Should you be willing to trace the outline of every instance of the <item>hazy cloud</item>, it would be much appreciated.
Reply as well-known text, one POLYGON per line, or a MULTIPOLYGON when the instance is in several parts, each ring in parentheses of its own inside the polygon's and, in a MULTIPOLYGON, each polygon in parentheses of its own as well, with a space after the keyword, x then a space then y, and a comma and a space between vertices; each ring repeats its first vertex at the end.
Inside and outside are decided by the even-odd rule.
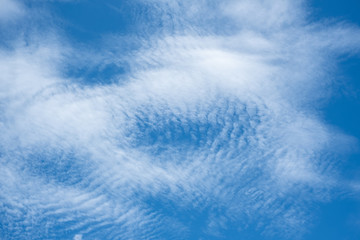
POLYGON ((352 144, 353 140, 329 127, 317 114, 316 101, 329 97, 331 82, 328 66, 334 65, 337 54, 357 51, 360 34, 358 29, 343 25, 330 26, 307 22, 304 7, 289 0, 273 1, 227 1, 215 4, 211 1, 202 1, 190 7, 190 1, 176 2, 158 1, 149 12, 160 12, 159 19, 169 13, 175 25, 164 27, 163 32, 145 37, 146 43, 138 49, 124 53, 118 50, 116 38, 110 39, 100 54, 69 47, 69 44, 50 40, 0 52, 0 129, 1 133, 0 152, 1 211, 6 215, 0 222, 5 226, 0 234, 6 237, 28 239, 55 238, 66 230, 70 238, 79 239, 103 238, 110 239, 159 239, 171 236, 175 239, 186 239, 192 228, 192 220, 183 219, 182 212, 189 212, 196 219, 197 214, 206 212, 204 234, 217 235, 229 226, 236 225, 239 232, 245 230, 255 223, 258 232, 290 237, 302 233, 311 220, 311 204, 331 198, 331 192, 335 188, 337 155, 343 150, 341 145, 352 144), (86 84, 86 79, 76 78, 64 72, 66 68, 81 66, 89 62, 94 66, 127 62, 128 72, 112 76, 113 82, 106 84, 86 84), (227 29, 221 29, 224 22, 236 27, 227 29), (208 15, 206 22, 198 16, 208 15))

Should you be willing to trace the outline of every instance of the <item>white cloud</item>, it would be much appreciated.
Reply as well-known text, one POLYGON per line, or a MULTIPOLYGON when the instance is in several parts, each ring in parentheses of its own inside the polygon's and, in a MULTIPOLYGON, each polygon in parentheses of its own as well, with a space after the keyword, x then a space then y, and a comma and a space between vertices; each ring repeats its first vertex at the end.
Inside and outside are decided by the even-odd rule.
POLYGON ((74 240, 82 240, 82 235, 81 234, 77 234, 74 236, 74 240))
MULTIPOLYGON (((74 240, 96 235, 99 228, 110 239, 143 239, 158 238, 166 231, 178 236, 178 232, 190 227, 176 219, 176 213, 170 216, 145 201, 149 199, 175 205, 180 213, 184 208, 203 212, 205 208, 221 209, 221 215, 206 220, 210 232, 218 233, 229 222, 258 222, 260 231, 271 232, 278 228, 284 235, 298 233, 309 221, 307 203, 326 199, 334 181, 331 158, 336 154, 332 150, 338 137, 346 138, 329 127, 316 116, 315 108, 308 106, 328 94, 321 88, 330 84, 325 77, 328 64, 333 64, 328 52, 349 52, 358 48, 354 39, 360 36, 357 29, 340 26, 333 28, 306 24, 301 8, 289 1, 226 1, 219 12, 213 9, 210 3, 196 9, 200 15, 207 11, 234 24, 248 26, 226 34, 215 31, 203 34, 199 28, 212 29, 191 14, 180 15, 181 8, 186 8, 188 3, 167 7, 180 22, 197 22, 194 27, 184 24, 182 34, 166 33, 162 36, 153 36, 147 46, 125 57, 118 52, 103 56, 93 56, 95 63, 128 61, 132 72, 125 74, 126 81, 105 85, 82 85, 61 73, 69 55, 82 55, 81 50, 64 48, 61 43, 39 44, 0 52, 0 99, 1 103, 0 130, 3 134, 0 144, 2 173, 0 195, 9 206, 6 210, 9 221, 19 220, 35 234, 45 220, 52 227, 65 228, 83 235, 75 235, 74 240)), ((21 227, 15 231, 22 237, 21 227)), ((11 232, 15 227, 8 225, 11 232)))
POLYGON ((0 24, 2 20, 4 22, 11 20, 13 20, 23 15, 25 10, 23 6, 18 1, 12 0, 0 0, 0 24))

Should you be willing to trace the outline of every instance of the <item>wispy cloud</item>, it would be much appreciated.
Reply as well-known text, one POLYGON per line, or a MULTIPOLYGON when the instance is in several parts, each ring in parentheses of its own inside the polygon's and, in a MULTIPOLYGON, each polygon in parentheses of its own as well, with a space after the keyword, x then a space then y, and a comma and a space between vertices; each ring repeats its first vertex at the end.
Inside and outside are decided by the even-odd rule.
POLYGON ((333 66, 337 54, 350 53, 359 49, 360 31, 354 27, 339 24, 335 26, 307 22, 303 4, 280 1, 227 1, 215 4, 211 1, 187 2, 150 1, 135 4, 148 4, 149 14, 158 14, 158 18, 168 24, 170 15, 173 25, 164 25, 163 31, 146 37, 142 47, 124 53, 117 49, 118 38, 112 37, 103 51, 97 54, 70 47, 63 42, 50 40, 0 52, 1 162, 0 187, 2 235, 9 238, 35 239, 54 238, 66 230, 68 239, 96 238, 117 239, 139 239, 186 238, 191 235, 193 221, 204 221, 203 234, 218 235, 222 229, 235 225, 240 232, 252 224, 261 233, 291 236, 302 232, 311 220, 309 205, 329 198, 336 182, 335 173, 336 154, 342 151, 341 143, 351 143, 352 139, 337 132, 321 120, 316 111, 316 101, 329 97, 331 82, 328 66, 333 66), (105 80, 98 84, 86 84, 86 77, 80 81, 70 74, 63 74, 71 62, 73 69, 90 62, 90 66, 127 63, 127 72, 113 75, 111 82, 105 80), (206 219, 192 220, 205 212, 206 219), (184 218, 184 211, 191 215, 184 218))
POLYGON ((2 7, 0 9, 0 24, 2 24, 5 22, 10 21, 22 16, 25 12, 25 10, 21 3, 17 2, 19 1, 11 0, 1 0, 0 3, 0 4, 2 7))

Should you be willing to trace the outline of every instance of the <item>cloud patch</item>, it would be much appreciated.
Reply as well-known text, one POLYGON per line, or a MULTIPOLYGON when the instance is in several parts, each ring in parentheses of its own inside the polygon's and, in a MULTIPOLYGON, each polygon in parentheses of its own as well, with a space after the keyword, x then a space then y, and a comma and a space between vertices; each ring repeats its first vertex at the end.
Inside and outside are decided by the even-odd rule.
POLYGON ((315 101, 327 99, 331 82, 327 67, 335 62, 337 54, 355 51, 360 38, 359 29, 342 25, 330 26, 307 22, 303 6, 292 2, 280 1, 226 1, 222 4, 204 0, 190 8, 188 1, 170 3, 158 0, 149 13, 160 11, 159 20, 169 23, 166 14, 173 19, 173 26, 164 25, 162 32, 143 37, 146 41, 142 47, 125 53, 116 50, 116 38, 108 41, 111 45, 102 52, 95 54, 89 53, 93 65, 116 64, 126 61, 129 69, 109 82, 105 80, 100 84, 88 84, 68 76, 63 72, 70 61, 75 67, 88 60, 69 56, 81 56, 83 51, 55 41, 19 47, 14 50, 2 50, 0 54, 1 82, 0 148, 1 182, 0 196, 3 228, 0 233, 5 238, 40 239, 48 238, 91 239, 190 239, 199 230, 201 236, 223 236, 223 232, 231 228, 240 234, 251 229, 260 234, 289 238, 305 232, 311 220, 311 205, 330 199, 335 186, 337 154, 343 150, 339 141, 350 143, 351 139, 332 129, 318 115, 315 101), (228 23, 233 27, 222 29, 222 23, 228 23), (208 15, 206 21, 197 16, 208 15))

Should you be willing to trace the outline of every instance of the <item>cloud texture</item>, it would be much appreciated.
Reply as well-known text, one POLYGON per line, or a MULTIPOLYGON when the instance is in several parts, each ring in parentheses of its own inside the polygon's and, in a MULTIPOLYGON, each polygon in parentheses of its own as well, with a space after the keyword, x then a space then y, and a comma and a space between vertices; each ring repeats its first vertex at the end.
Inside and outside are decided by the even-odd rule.
MULTIPOLYGON (((1 48, 0 55, 0 184, 1 236, 6 239, 190 239, 227 237, 222 231, 243 233, 252 230, 265 237, 274 236, 292 238, 306 232, 312 221, 311 212, 316 203, 329 200, 337 189, 336 167, 341 153, 353 140, 337 131, 322 120, 318 110, 331 93, 332 77, 337 56, 359 51, 360 31, 351 25, 308 22, 305 2, 285 0, 221 1, 144 1, 133 3, 148 9, 147 14, 162 24, 156 32, 151 29, 143 35, 125 37, 107 36, 100 51, 74 47, 56 32, 56 28, 40 41, 35 32, 28 43, 18 36, 7 43, 11 48, 1 48), (69 70, 86 68, 99 72, 94 83, 87 80, 90 76, 81 71, 75 76, 69 70), (136 42, 137 47, 124 52, 120 47, 121 41, 136 42), (103 70, 109 67, 116 69, 126 66, 125 72, 106 75, 103 70)), ((13 7, 4 13, 0 12, 1 19, 10 18, 13 7)))

